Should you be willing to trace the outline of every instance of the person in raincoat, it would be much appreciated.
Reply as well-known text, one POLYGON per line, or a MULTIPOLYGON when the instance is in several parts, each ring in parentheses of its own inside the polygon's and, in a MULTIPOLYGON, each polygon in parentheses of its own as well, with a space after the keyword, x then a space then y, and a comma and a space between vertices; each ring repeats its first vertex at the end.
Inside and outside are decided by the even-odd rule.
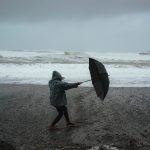
POLYGON ((62 117, 64 114, 66 121, 67 127, 72 126, 74 126, 74 124, 70 122, 70 121, 67 108, 66 106, 67 104, 67 100, 65 90, 71 89, 72 88, 76 88, 81 84, 80 82, 74 83, 68 83, 61 81, 64 79, 60 73, 56 71, 53 71, 52 75, 52 79, 49 81, 50 97, 50 101, 51 105, 55 107, 58 113, 58 114, 49 127, 49 129, 54 129, 56 124, 62 117))

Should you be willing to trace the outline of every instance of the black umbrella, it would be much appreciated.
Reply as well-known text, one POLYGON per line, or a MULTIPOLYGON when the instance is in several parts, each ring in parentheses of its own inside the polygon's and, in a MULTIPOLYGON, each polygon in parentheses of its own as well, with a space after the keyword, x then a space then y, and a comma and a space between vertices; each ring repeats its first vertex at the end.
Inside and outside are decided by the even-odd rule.
MULTIPOLYGON (((108 74, 103 64, 100 62, 94 59, 90 58, 89 59, 89 68, 91 76, 93 86, 94 86, 96 92, 98 97, 102 99, 100 100, 104 100, 104 99, 107 94, 109 87, 109 81, 108 74)), ((87 81, 89 81, 88 79, 87 81)), ((86 82, 85 80, 84 82, 86 82)))

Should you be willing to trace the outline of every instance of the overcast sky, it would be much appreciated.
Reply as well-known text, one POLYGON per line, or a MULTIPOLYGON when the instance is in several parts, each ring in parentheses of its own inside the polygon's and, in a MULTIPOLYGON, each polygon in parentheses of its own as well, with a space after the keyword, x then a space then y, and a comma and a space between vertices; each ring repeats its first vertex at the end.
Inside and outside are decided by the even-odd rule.
POLYGON ((43 49, 66 50, 88 51, 111 52, 119 52, 132 51, 130 52, 150 51, 150 0, 0 0, 0 49, 43 49))

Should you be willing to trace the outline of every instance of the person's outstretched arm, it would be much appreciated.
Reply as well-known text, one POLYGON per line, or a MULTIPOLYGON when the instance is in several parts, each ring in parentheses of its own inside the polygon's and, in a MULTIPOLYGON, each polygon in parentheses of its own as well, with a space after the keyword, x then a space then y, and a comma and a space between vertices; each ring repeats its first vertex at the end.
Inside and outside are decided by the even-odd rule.
POLYGON ((73 88, 77 88, 78 86, 79 84, 80 86, 80 82, 75 83, 71 83, 61 82, 60 86, 61 84, 61 86, 64 90, 68 90, 73 88))

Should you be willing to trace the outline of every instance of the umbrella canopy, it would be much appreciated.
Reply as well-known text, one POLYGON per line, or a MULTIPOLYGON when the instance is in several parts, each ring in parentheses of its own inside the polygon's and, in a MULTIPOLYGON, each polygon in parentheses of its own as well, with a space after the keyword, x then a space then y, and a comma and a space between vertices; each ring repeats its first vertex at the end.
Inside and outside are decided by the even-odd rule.
POLYGON ((91 76, 93 86, 94 86, 96 92, 98 97, 102 100, 104 100, 105 96, 106 96, 109 88, 109 81, 108 74, 103 64, 100 62, 94 59, 90 58, 89 59, 89 68, 91 76))

